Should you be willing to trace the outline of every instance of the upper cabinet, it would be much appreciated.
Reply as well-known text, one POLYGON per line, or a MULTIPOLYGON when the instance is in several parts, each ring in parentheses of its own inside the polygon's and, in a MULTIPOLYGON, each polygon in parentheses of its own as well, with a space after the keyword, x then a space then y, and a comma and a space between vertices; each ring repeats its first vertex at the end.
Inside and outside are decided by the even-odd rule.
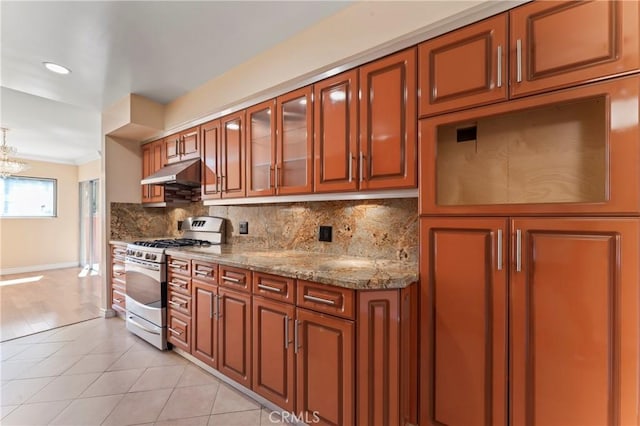
POLYGON ((417 145, 416 136, 417 132, 416 109, 416 48, 411 48, 364 65, 359 69, 360 91, 360 111, 359 130, 360 134, 359 171, 360 189, 412 188, 417 186, 417 145))
MULTIPOLYGON (((144 178, 154 173, 164 166, 166 161, 165 148, 165 140, 163 139, 142 146, 142 152, 143 160, 142 165, 143 169, 142 176, 144 178)), ((164 185, 142 185, 142 203, 159 202, 164 202, 164 185)))
POLYGON ((510 11, 510 95, 515 97, 597 80, 608 76, 636 70, 640 67, 639 1, 600 1, 578 2, 573 1, 553 2, 540 1, 529 3, 510 11))
POLYGON ((505 13, 430 40, 419 45, 419 76, 420 98, 419 107, 421 116, 429 115, 507 99, 507 27, 508 15, 505 13))
POLYGON ((200 157, 200 131, 199 127, 195 127, 167 137, 165 139, 166 164, 168 164, 176 162, 200 157))
POLYGON ((244 123, 245 111, 243 110, 201 125, 202 150, 201 157, 203 162, 202 173, 202 200, 239 197, 245 197, 245 132, 244 123))
POLYGON ((312 142, 313 134, 311 85, 254 106, 247 110, 247 196, 261 196, 310 193, 312 189, 312 142))
POLYGON ((272 99, 247 109, 246 115, 247 123, 247 168, 247 196, 253 196, 273 195, 275 191, 274 177, 276 158, 276 100, 272 99))
POLYGON ((314 192, 353 191, 358 190, 358 167, 357 160, 359 156, 358 145, 358 70, 354 69, 319 82, 314 85, 314 154, 315 158, 314 177, 314 192))
POLYGON ((312 94, 311 85, 278 97, 276 101, 277 115, 277 141, 275 171, 275 188, 277 194, 295 194, 310 193, 312 189, 312 151, 313 147, 312 94))
POLYGON ((419 112, 422 117, 542 92, 590 82, 636 70, 640 67, 640 53, 639 28, 640 24, 639 3, 634 1, 534 1, 507 12, 425 42, 419 46, 419 112))

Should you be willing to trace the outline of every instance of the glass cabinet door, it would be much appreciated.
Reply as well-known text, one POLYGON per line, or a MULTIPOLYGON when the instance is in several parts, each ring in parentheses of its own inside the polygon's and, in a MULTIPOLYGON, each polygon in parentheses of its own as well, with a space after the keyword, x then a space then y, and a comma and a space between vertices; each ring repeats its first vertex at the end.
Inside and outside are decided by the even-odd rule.
POLYGON ((247 110, 247 118, 248 126, 247 130, 248 146, 247 153, 248 157, 247 172, 247 179, 248 185, 247 192, 247 196, 273 195, 275 192, 274 171, 275 165, 275 99, 274 99, 255 106, 247 110))
POLYGON ((310 193, 312 189, 312 110, 311 86, 292 92, 277 99, 278 123, 278 132, 277 161, 275 169, 276 191, 280 194, 289 194, 310 193))

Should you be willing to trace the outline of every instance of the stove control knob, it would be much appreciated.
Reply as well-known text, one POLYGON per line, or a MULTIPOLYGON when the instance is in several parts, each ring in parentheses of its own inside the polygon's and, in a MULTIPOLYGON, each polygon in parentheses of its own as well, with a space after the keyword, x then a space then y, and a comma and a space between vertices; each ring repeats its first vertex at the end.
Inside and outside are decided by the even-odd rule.
POLYGON ((155 254, 151 255, 151 259, 155 261, 156 259, 157 261, 157 256, 158 255, 155 254))
POLYGON ((146 253, 144 257, 146 259, 150 259, 151 257, 152 256, 148 253, 146 253))
POLYGON ((139 251, 137 252, 136 252, 135 256, 138 257, 142 257, 143 253, 139 251))

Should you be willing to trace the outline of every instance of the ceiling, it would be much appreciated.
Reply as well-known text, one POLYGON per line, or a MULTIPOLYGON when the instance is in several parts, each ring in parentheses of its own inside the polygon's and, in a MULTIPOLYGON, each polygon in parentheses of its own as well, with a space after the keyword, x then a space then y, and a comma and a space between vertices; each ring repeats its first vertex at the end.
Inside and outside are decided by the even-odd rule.
POLYGON ((161 103, 167 103, 349 5, 349 1, 102 1, 95 2, 61 1, 1 1, 0 5, 0 87, 0 124, 11 129, 7 136, 7 143, 17 148, 21 157, 76 164, 98 158, 101 143, 100 112, 131 92, 161 103), (69 75, 54 74, 44 68, 44 61, 56 62, 73 70, 69 75))

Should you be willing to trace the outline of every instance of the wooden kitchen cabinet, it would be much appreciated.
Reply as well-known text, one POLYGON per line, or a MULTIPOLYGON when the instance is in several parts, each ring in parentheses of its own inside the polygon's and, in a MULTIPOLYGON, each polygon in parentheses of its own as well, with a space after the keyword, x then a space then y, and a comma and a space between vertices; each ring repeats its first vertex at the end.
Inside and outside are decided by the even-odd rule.
POLYGON ((418 79, 419 91, 419 115, 422 117, 459 109, 491 103, 507 99, 508 76, 507 72, 508 60, 508 13, 503 13, 427 41, 418 46, 419 75, 418 79))
POLYGON ((191 332, 192 320, 190 316, 185 315, 174 309, 168 309, 167 316, 167 341, 173 345, 187 352, 192 352, 192 343, 191 332))
POLYGON ((314 127, 315 131, 314 144, 314 192, 354 191, 358 190, 358 180, 359 172, 357 159, 359 155, 358 145, 358 70, 354 69, 321 81, 314 84, 314 127))
MULTIPOLYGON (((165 165, 166 157, 164 140, 159 140, 142 146, 143 163, 143 168, 142 177, 145 178, 161 169, 165 165)), ((164 196, 164 185, 147 185, 142 185, 142 203, 162 202, 165 201, 164 196)))
POLYGON ((225 375, 246 387, 251 388, 252 379, 251 372, 251 343, 252 339, 251 314, 251 295, 227 289, 222 286, 218 288, 219 293, 218 327, 218 370, 225 375))
POLYGON ((640 146, 638 142, 639 120, 637 114, 627 113, 640 109, 640 76, 634 75, 554 92, 438 116, 420 121, 421 165, 420 214, 597 214, 637 214, 640 210, 640 146))
POLYGON ((216 318, 217 302, 217 286, 195 280, 193 282, 193 297, 194 309, 192 335, 193 344, 191 354, 212 367, 217 368, 218 331, 216 318))
POLYGON ((259 296, 253 296, 253 373, 252 390, 289 412, 295 412, 295 360, 293 331, 295 315, 295 305, 272 300, 259 296))
POLYGON ((246 168, 247 174, 247 196, 266 196, 275 194, 275 185, 274 176, 276 160, 276 100, 272 99, 247 109, 246 115, 247 125, 247 164, 246 168))
POLYGON ((196 158, 200 158, 200 131, 199 127, 194 127, 176 134, 169 136, 164 139, 166 162, 167 164, 196 158))
POLYGON ((191 335, 192 319, 192 291, 191 268, 191 260, 185 257, 167 256, 167 263, 167 342, 190 353, 192 341, 191 335))
POLYGON ((417 121, 416 48, 411 48, 359 67, 360 93, 361 91, 359 130, 359 180, 360 189, 373 190, 403 188, 413 188, 417 186, 417 121))
POLYGON ((304 415, 308 419, 318 418, 317 424, 326 425, 355 425, 355 328, 353 321, 335 317, 300 308, 297 308, 295 326, 297 335, 295 351, 297 355, 296 360, 296 413, 304 415))
POLYGON ((560 1, 534 1, 508 11, 510 22, 510 96, 516 97, 593 81, 615 75, 636 71, 640 68, 640 4, 636 1, 596 1, 588 2, 560 1))
POLYGON ((639 398, 639 302, 637 250, 640 239, 640 218, 422 218, 421 223, 421 276, 427 277, 421 291, 421 405, 420 424, 467 425, 481 420, 484 424, 574 425, 591 424, 636 424, 639 398), (510 377, 509 390, 506 394, 506 377, 510 377))
POLYGON ((110 256, 111 274, 111 306, 115 311, 123 313, 126 311, 125 304, 126 284, 125 265, 126 245, 111 244, 110 256))
POLYGON ((243 110, 218 119, 208 122, 200 126, 202 143, 201 158, 203 163, 202 172, 202 183, 201 190, 202 200, 239 197, 245 197, 245 134, 244 123, 245 111, 243 110))

